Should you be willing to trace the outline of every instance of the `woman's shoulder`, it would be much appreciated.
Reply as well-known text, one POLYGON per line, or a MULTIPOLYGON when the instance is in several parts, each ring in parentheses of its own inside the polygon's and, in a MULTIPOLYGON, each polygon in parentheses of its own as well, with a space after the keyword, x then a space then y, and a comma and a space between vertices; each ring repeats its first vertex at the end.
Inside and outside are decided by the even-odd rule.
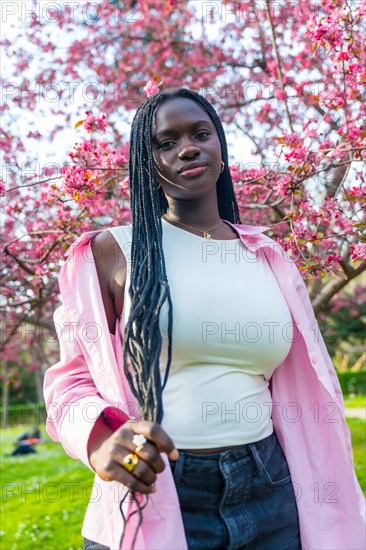
POLYGON ((121 262, 126 263, 126 247, 131 243, 131 226, 127 225, 117 226, 104 229, 96 234, 92 239, 90 243, 94 258, 99 264, 104 263, 107 265, 119 263, 121 262))
POLYGON ((115 259, 117 255, 121 257, 120 251, 124 249, 126 244, 131 242, 132 232, 132 228, 131 224, 125 225, 109 227, 98 230, 84 232, 72 242, 65 254, 67 260, 73 260, 80 255, 85 256, 84 251, 90 246, 94 257, 106 261, 111 259, 115 259))

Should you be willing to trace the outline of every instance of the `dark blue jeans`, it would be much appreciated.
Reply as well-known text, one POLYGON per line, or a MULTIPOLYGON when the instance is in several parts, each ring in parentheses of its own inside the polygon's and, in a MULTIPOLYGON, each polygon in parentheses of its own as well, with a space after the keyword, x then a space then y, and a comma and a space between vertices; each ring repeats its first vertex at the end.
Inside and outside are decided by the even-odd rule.
POLYGON ((301 550, 296 500, 286 459, 274 432, 270 436, 258 442, 233 449, 216 453, 201 455, 181 451, 178 461, 170 463, 178 494, 189 550, 225 549, 230 550, 301 550))
MULTIPOLYGON (((181 451, 178 461, 169 461, 177 490, 189 550, 301 550, 297 508, 295 496, 286 459, 274 432, 270 436, 258 442, 221 452, 200 455, 181 451)), ((84 539, 84 550, 108 550, 108 548, 97 543, 84 539)))
POLYGON ((84 537, 83 550, 110 550, 110 548, 106 546, 100 544, 96 542, 90 540, 84 537))

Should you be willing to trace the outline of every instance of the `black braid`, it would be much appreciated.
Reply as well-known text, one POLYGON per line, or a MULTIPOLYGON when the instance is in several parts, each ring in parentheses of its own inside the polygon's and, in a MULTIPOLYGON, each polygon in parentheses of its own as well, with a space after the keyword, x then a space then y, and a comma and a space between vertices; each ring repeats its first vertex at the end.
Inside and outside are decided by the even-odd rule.
POLYGON ((188 98, 196 102, 207 112, 215 127, 221 144, 222 156, 225 166, 217 181, 217 190, 218 206, 220 217, 233 223, 241 223, 229 167, 227 145, 224 131, 220 120, 214 108, 205 98, 196 92, 183 88, 165 91, 148 98, 137 110, 131 126, 129 165, 131 216, 132 224, 131 271, 129 292, 131 307, 129 318, 125 328, 123 351, 124 369, 130 387, 139 404, 142 419, 155 421, 161 423, 163 415, 162 392, 168 377, 171 362, 172 340, 172 305, 162 245, 162 233, 161 216, 168 210, 168 204, 162 189, 158 187, 154 164, 152 145, 152 129, 153 117, 157 106, 164 101, 178 97, 188 98), (159 327, 159 314, 164 301, 168 299, 168 355, 164 382, 162 386, 159 366, 159 361, 162 344, 162 337, 159 327), (130 360, 132 371, 127 368, 127 355, 130 360))

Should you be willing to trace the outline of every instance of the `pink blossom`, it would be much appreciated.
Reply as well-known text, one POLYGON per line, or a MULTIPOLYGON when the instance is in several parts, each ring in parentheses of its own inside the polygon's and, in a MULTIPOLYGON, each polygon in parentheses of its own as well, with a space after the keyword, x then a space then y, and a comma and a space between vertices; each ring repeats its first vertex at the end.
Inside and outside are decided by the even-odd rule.
POLYGON ((282 89, 278 88, 274 91, 274 95, 278 100, 282 100, 286 99, 286 94, 282 89))
POLYGON ((85 114, 87 115, 83 122, 83 126, 89 133, 99 131, 105 131, 107 127, 106 115, 104 114, 100 116, 92 115, 88 110, 85 114))
POLYGON ((149 97, 154 95, 158 93, 159 91, 159 89, 155 81, 150 79, 146 84, 143 89, 147 96, 149 97))
MULTIPOLYGON (((7 193, 3 224, 5 237, 16 257, 27 261, 26 270, 4 253, 5 275, 4 293, 9 319, 15 322, 23 315, 36 316, 29 305, 20 305, 24 294, 35 299, 42 294, 43 317, 49 321, 57 304, 57 286, 55 277, 69 243, 82 233, 99 227, 129 222, 128 131, 121 122, 130 117, 147 97, 159 92, 161 82, 154 76, 146 83, 143 74, 158 75, 164 82, 164 88, 187 86, 202 93, 213 103, 225 126, 237 127, 237 142, 243 145, 231 168, 242 223, 271 225, 271 233, 300 267, 304 277, 333 277, 332 269, 339 270, 340 252, 353 268, 364 258, 364 244, 361 239, 362 213, 366 201, 365 174, 358 168, 366 157, 366 138, 362 124, 366 114, 366 105, 362 100, 366 77, 366 68, 362 62, 364 1, 344 3, 340 0, 318 0, 314 2, 286 2, 286 9, 272 9, 278 58, 268 32, 268 18, 261 6, 253 11, 251 2, 218 2, 219 10, 211 6, 211 18, 218 24, 212 36, 192 3, 173 0, 138 2, 138 13, 132 24, 123 16, 116 18, 117 2, 100 0, 97 20, 89 21, 83 15, 83 4, 48 13, 50 21, 32 14, 10 40, 3 40, 2 45, 8 58, 5 79, 16 86, 7 88, 7 100, 2 109, 4 123, 0 138, 5 163, 15 167, 7 173, 6 189, 14 189, 7 193), (23 178, 21 164, 36 162, 34 140, 52 140, 73 122, 73 82, 86 83, 96 81, 103 90, 94 116, 89 111, 83 124, 89 135, 71 150, 60 179, 21 189, 22 185, 37 182, 27 172, 23 178), (348 162, 353 163, 346 180, 336 196, 328 196, 333 167, 348 162), (63 92, 55 103, 40 101, 48 86, 63 92), (235 3, 236 14, 223 20, 224 6, 232 8, 235 3), (27 256, 17 240, 20 233, 29 244, 27 256), (67 31, 69 37, 65 44, 58 44, 59 36, 67 31), (55 122, 50 130, 42 122, 47 116, 55 122), (34 120, 34 126, 23 125, 24 120, 34 120), (79 26, 80 15, 86 25, 79 26), (36 63, 30 62, 30 51, 36 63)), ((11 343, 5 357, 17 357, 19 353, 11 343)), ((86 95, 93 100, 91 84, 86 95)))
POLYGON ((324 45, 328 45, 333 48, 342 45, 342 39, 343 31, 339 24, 340 18, 340 14, 339 10, 334 10, 331 15, 321 19, 317 24, 312 15, 308 24, 308 31, 312 40, 316 43, 324 45))
POLYGON ((366 243, 353 243, 351 246, 351 256, 352 260, 360 259, 365 260, 366 260, 366 243))

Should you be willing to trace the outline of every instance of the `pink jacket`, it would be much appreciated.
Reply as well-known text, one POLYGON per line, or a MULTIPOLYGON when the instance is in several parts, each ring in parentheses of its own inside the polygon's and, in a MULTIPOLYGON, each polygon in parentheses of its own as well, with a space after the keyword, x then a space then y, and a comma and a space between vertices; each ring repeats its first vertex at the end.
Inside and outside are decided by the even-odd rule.
MULTIPOLYGON (((294 263, 287 258, 282 248, 273 240, 263 234, 267 227, 230 224, 237 232, 243 243, 268 259, 292 314, 295 329, 292 347, 287 357, 275 371, 270 381, 273 404, 273 421, 276 432, 287 459, 296 494, 303 550, 360 550, 365 548, 365 500, 355 475, 349 429, 345 421, 343 399, 337 376, 317 325, 306 287, 294 263)), ((54 318, 59 335, 61 360, 45 372, 44 391, 48 414, 46 429, 53 440, 61 442, 67 454, 81 461, 93 471, 87 456, 88 439, 96 419, 101 413, 112 428, 116 429, 129 418, 139 418, 137 405, 125 379, 121 358, 122 342, 118 335, 123 334, 122 320, 117 320, 115 337, 109 333, 91 248, 90 241, 99 232, 88 232, 77 239, 67 252, 68 258, 60 273, 59 281, 63 304, 56 310, 54 318)), ((167 467, 156 479, 157 492, 149 496, 149 503, 143 512, 143 520, 135 546, 137 550, 184 550, 187 546, 178 499, 167 457, 163 454, 167 467)), ((136 522, 128 521, 122 545, 123 523, 118 504, 127 490, 118 482, 105 482, 96 475, 82 530, 84 536, 116 550, 131 548, 136 522)), ((136 508, 132 500, 127 498, 124 505, 125 518, 136 508)))

